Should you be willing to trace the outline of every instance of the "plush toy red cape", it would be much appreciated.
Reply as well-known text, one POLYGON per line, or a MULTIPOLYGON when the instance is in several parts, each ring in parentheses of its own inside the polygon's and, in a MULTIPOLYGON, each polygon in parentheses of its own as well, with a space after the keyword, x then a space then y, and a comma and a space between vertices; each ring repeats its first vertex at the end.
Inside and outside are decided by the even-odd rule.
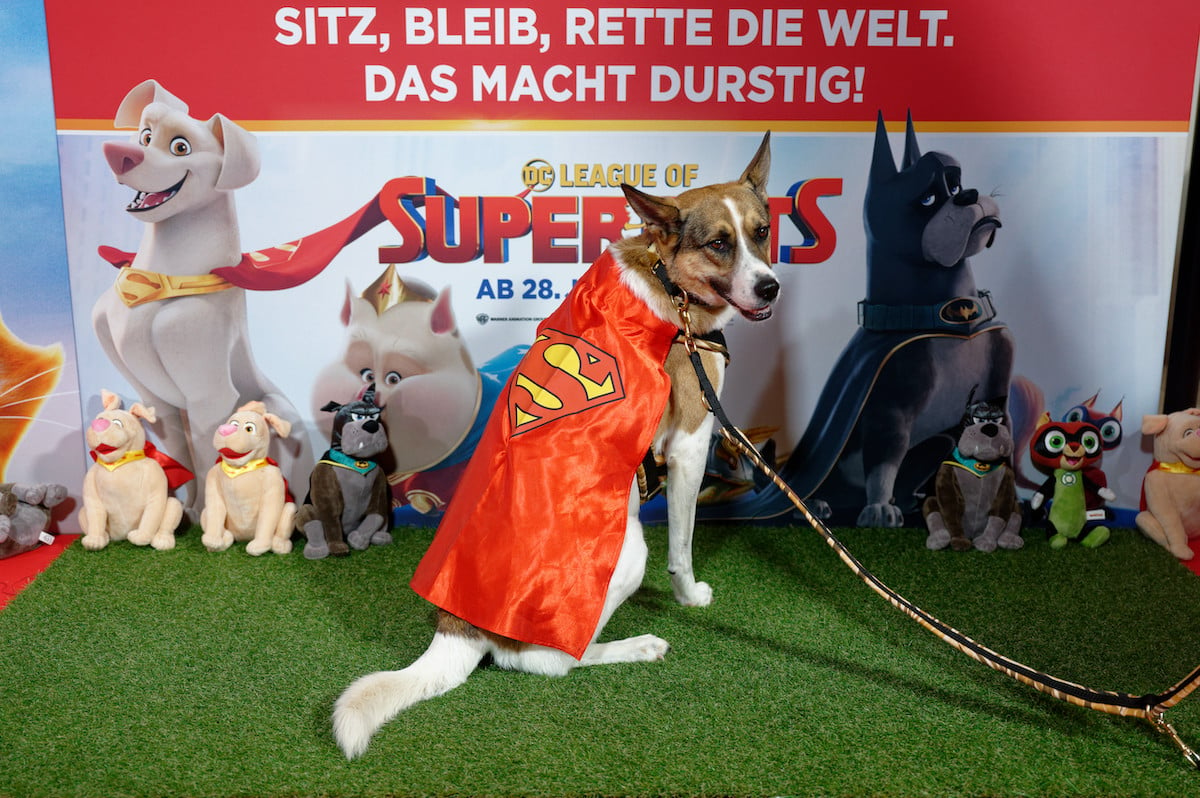
POLYGON ((630 489, 638 466, 649 448, 669 395, 669 380, 662 366, 679 328, 654 316, 620 279, 621 268, 607 251, 578 281, 563 304, 539 326, 535 342, 514 371, 411 584, 414 590, 432 603, 478 627, 517 640, 556 648, 580 658, 593 636, 624 538, 630 489))

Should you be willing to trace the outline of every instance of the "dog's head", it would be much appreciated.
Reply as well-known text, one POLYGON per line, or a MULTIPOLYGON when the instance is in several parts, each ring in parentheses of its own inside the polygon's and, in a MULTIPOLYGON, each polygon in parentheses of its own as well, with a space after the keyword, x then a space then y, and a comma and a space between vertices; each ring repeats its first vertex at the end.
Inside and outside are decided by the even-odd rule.
POLYGON ((973 389, 962 422, 957 448, 963 456, 984 462, 991 463, 1007 459, 1013 452, 1013 439, 1011 431, 1005 422, 1005 413, 998 403, 986 401, 973 402, 973 389))
POLYGON ((193 208, 204 206, 253 181, 258 175, 260 163, 255 136, 218 113, 204 122, 188 116, 188 106, 153 80, 148 80, 131 90, 119 107, 114 122, 117 128, 135 128, 136 132, 130 142, 107 142, 102 146, 105 156, 119 183, 137 192, 125 209, 144 222, 158 222, 193 208))
POLYGON ((674 198, 652 196, 623 183, 622 189, 630 205, 645 224, 646 234, 665 266, 669 277, 694 303, 711 308, 731 308, 754 322, 768 318, 779 292, 779 284, 771 268, 770 243, 770 219, 766 186, 770 164, 769 131, 764 137, 755 155, 738 180, 691 189, 674 198))
POLYGON ((1143 434, 1154 436, 1153 447, 1154 459, 1161 463, 1181 463, 1191 469, 1200 468, 1200 409, 1191 408, 1169 414, 1151 414, 1143 417, 1142 430, 1143 434))
POLYGON ((998 206, 992 197, 963 187, 961 165, 952 156, 938 152, 920 153, 910 114, 907 124, 905 149, 901 168, 897 169, 882 116, 878 115, 874 151, 864 205, 864 218, 867 240, 873 251, 887 253, 888 260, 946 268, 958 266, 966 258, 991 245, 1000 223, 998 206))
POLYGON ((267 411, 265 404, 260 401, 252 401, 245 404, 232 414, 226 422, 218 427, 214 435, 213 443, 223 461, 234 467, 243 466, 253 461, 266 457, 270 442, 270 434, 273 429, 280 437, 287 438, 291 430, 291 423, 267 411))
MULTIPOLYGON (((462 442, 476 419, 480 398, 480 375, 459 331, 451 305, 450 288, 437 290, 417 278, 399 276, 389 265, 377 280, 357 295, 348 284, 340 321, 346 326, 347 339, 343 356, 323 369, 313 384, 314 411, 330 397, 360 398, 369 385, 374 385, 375 404, 381 408, 390 441, 390 455, 383 464, 395 472, 419 472, 442 460, 462 442)), ((333 419, 323 416, 319 426, 329 435, 333 419)))
POLYGON ((147 407, 135 402, 128 411, 121 409, 121 399, 105 389, 101 393, 104 410, 96 416, 86 429, 85 436, 89 448, 98 461, 113 463, 122 458, 127 452, 145 450, 146 436, 141 420, 153 423, 157 420, 154 407, 147 407))
POLYGON ((381 421, 381 410, 374 402, 374 387, 370 386, 362 398, 345 404, 340 404, 331 401, 322 407, 322 411, 334 413, 334 421, 331 439, 331 448, 342 452, 347 456, 359 459, 371 459, 384 452, 388 446, 387 433, 381 421))

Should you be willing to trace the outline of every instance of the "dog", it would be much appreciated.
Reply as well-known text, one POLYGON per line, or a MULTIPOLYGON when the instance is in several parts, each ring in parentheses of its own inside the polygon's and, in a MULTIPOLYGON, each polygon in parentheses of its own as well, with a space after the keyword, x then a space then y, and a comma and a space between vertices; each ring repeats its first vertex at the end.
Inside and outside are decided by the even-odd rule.
MULTIPOLYGON (((348 286, 339 319, 347 331, 343 355, 322 370, 313 384, 313 409, 318 410, 331 398, 346 402, 361 397, 370 383, 389 438, 389 451, 378 459, 388 472, 394 501, 430 516, 444 511, 507 378, 526 347, 513 347, 477 367, 458 330, 447 287, 438 291, 417 278, 400 277, 391 264, 358 296, 348 286)), ((333 418, 326 416, 316 425, 329 435, 333 418)))
MULTIPOLYGON (((845 347, 826 382, 806 431, 779 473, 793 489, 829 515, 832 522, 891 528, 905 523, 905 513, 918 513, 917 496, 951 450, 962 411, 961 398, 977 385, 980 397, 1004 409, 1015 350, 1008 327, 998 322, 988 293, 977 289, 968 258, 990 246, 1001 223, 995 199, 963 185, 961 164, 941 151, 921 154, 910 114, 901 169, 896 167, 883 118, 879 113, 864 206, 867 259, 866 297, 859 304, 859 328, 845 347)), ((773 490, 761 493, 741 510, 746 517, 770 517, 793 509, 781 492, 773 490)))
POLYGON ((121 409, 121 400, 117 395, 105 390, 101 394, 103 409, 85 430, 86 441, 95 462, 85 475, 78 521, 84 534, 80 543, 89 551, 101 550, 112 540, 126 540, 137 546, 149 545, 158 550, 169 550, 175 547, 175 531, 183 518, 182 502, 169 493, 173 486, 166 469, 154 455, 153 446, 147 442, 142 420, 153 424, 156 419, 155 409, 135 402, 128 410, 121 409))
POLYGON ((219 455, 217 463, 210 468, 206 478, 205 505, 201 513, 202 543, 211 552, 227 550, 235 541, 247 543, 246 552, 254 557, 270 551, 284 555, 292 550, 291 537, 296 509, 294 502, 290 501, 286 481, 281 470, 267 455, 273 432, 286 439, 292 429, 289 422, 269 412, 262 401, 252 401, 242 406, 216 429, 212 442, 219 455))
POLYGON ((371 545, 386 545, 392 542, 390 531, 390 500, 386 475, 375 459, 388 450, 387 430, 380 421, 381 411, 374 401, 374 385, 368 387, 361 399, 345 404, 329 402, 321 410, 335 414, 330 447, 312 470, 309 480, 309 493, 296 515, 295 526, 308 539, 303 554, 308 559, 321 559, 330 555, 345 556, 351 549, 362 550, 371 545))
MULTIPOLYGON (((429 549, 412 580, 413 588, 439 608, 437 631, 427 651, 405 670, 373 673, 353 683, 337 700, 333 715, 335 738, 348 759, 362 754, 375 730, 403 709, 461 685, 487 654, 502 668, 560 677, 580 665, 660 660, 668 650, 667 642, 651 634, 602 644, 596 641, 610 616, 642 583, 647 553, 638 512, 637 468, 651 446, 668 462, 669 569, 676 598, 686 605, 707 605, 713 597, 710 585, 695 580, 691 559, 692 526, 713 424, 685 346, 675 346, 682 322, 673 297, 685 302, 693 334, 717 332, 736 314, 755 322, 769 318, 780 289, 769 256, 770 219, 766 189, 770 157, 768 133, 738 181, 691 189, 674 198, 656 197, 624 184, 624 196, 646 226, 641 235, 616 242, 584 273, 560 308, 540 325, 533 345, 515 371, 429 549)), ((721 352, 698 350, 713 386, 723 382, 724 360, 721 352)))
POLYGON ((1195 556, 1189 540, 1200 536, 1200 409, 1191 408, 1169 414, 1152 414, 1143 416, 1142 433, 1153 436, 1153 462, 1143 480, 1141 510, 1135 518, 1136 527, 1147 537, 1165 548, 1181 560, 1190 560, 1195 556))
POLYGON ((990 552, 999 547, 1012 550, 1021 548, 1024 542, 1020 535, 1022 516, 1017 496, 1015 474, 1010 462, 1014 449, 1013 437, 1005 421, 1003 412, 985 402, 973 402, 969 399, 957 445, 951 458, 942 463, 935 477, 935 493, 924 501, 922 510, 929 533, 925 546, 931 550, 939 550, 949 546, 956 551, 976 550, 990 552))
MULTIPOLYGON (((211 272, 243 261, 233 192, 256 179, 261 163, 254 136, 219 113, 204 122, 188 116, 188 106, 151 79, 132 89, 117 109, 115 126, 137 128, 131 142, 105 142, 102 150, 118 182, 137 192, 125 211, 147 225, 138 250, 130 262, 109 258, 123 264, 114 286, 100 297, 93 308, 92 323, 104 352, 146 403, 159 409, 162 448, 175 453, 190 471, 199 472, 211 431, 224 422, 231 408, 257 398, 295 427, 301 418, 289 401, 256 365, 249 340, 244 289, 211 272)), ((275 439, 274 456, 289 479, 304 479, 312 461, 305 435, 275 439)), ((199 480, 187 500, 189 508, 202 508, 204 487, 199 480)))

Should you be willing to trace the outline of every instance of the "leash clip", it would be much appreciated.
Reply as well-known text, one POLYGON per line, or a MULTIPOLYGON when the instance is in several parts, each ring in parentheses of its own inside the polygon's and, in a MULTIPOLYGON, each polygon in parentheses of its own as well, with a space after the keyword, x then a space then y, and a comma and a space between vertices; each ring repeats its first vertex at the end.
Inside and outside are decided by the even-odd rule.
POLYGON ((1200 769, 1200 755, 1186 744, 1175 729, 1165 718, 1165 711, 1159 707, 1148 709, 1147 717, 1154 728, 1160 733, 1167 735, 1193 767, 1200 769))

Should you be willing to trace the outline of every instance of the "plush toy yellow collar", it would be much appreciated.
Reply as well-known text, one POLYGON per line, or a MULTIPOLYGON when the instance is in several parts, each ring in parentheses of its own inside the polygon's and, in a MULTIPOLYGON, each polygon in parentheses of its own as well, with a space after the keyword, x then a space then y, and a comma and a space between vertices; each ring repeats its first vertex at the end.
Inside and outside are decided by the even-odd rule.
POLYGON ((1165 463, 1156 461, 1154 468, 1157 470, 1178 474, 1195 474, 1200 473, 1200 468, 1195 468, 1187 465, 1181 462, 1177 462, 1165 463))
POLYGON ((110 471, 112 471, 127 463, 146 458, 144 450, 128 451, 118 459, 112 462, 107 462, 98 458, 96 460, 97 463, 110 471))
POLYGON ((223 472, 231 478, 235 478, 239 476, 261 468, 270 464, 269 459, 264 457, 249 462, 242 466, 232 466, 224 460, 220 460, 220 466, 223 472))

